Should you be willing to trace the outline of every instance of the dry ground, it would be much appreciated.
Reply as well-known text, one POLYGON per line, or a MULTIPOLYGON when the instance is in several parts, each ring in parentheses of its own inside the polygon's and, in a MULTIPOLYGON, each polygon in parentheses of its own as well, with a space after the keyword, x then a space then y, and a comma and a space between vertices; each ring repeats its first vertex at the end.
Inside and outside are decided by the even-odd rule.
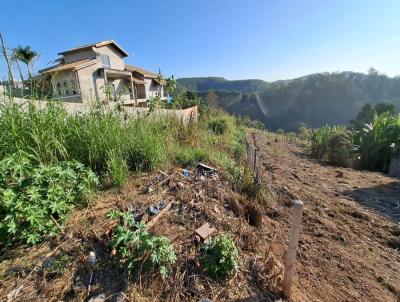
POLYGON ((288 209, 285 205, 285 195, 287 203, 294 198, 304 200, 305 206, 297 266, 297 275, 293 300, 298 301, 400 301, 400 228, 398 223, 400 219, 400 181, 379 173, 328 166, 311 159, 305 154, 303 149, 285 142, 277 142, 258 133, 255 138, 260 149, 264 168, 263 183, 269 183, 279 192, 281 208, 276 208, 278 218, 273 218, 281 232, 283 242, 286 237, 288 209))

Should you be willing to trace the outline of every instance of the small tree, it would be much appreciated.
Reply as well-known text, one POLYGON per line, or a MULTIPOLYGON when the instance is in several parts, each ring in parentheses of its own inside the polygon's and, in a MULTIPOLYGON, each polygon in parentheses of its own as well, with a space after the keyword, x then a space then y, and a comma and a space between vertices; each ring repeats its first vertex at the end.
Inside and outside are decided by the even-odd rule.
POLYGON ((166 87, 169 94, 173 94, 175 92, 177 85, 177 81, 175 80, 173 74, 170 79, 169 77, 166 81, 166 87))
POLYGON ((351 121, 351 123, 354 127, 357 130, 361 130, 363 129, 365 124, 370 124, 373 120, 376 114, 376 112, 374 108, 368 103, 366 103, 361 109, 361 111, 360 111, 355 119, 351 121))
POLYGON ((159 71, 157 75, 157 78, 156 78, 159 85, 159 97, 161 97, 161 93, 162 83, 164 82, 164 78, 161 72, 161 69, 159 69, 159 71))

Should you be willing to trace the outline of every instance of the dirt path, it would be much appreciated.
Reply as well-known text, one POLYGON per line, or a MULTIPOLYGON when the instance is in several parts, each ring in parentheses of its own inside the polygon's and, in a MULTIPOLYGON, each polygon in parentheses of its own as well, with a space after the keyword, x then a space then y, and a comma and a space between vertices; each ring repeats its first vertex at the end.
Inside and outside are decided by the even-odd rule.
POLYGON ((379 173, 360 171, 323 165, 309 158, 300 147, 284 142, 277 142, 258 133, 255 137, 260 148, 263 165, 263 184, 269 184, 277 193, 277 203, 274 210, 267 214, 279 229, 277 240, 286 241, 290 209, 290 201, 297 197, 305 202, 305 208, 297 267, 297 277, 295 282, 294 301, 400 301, 400 255, 399 251, 400 229, 398 222, 400 218, 400 183, 398 179, 391 178, 379 173))

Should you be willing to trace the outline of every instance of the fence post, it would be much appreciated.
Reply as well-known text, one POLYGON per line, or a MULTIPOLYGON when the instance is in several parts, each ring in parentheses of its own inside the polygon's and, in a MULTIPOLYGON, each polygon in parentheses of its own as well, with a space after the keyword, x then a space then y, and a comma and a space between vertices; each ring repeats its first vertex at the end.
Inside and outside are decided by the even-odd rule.
POLYGON ((257 151, 258 151, 256 147, 254 148, 253 159, 253 173, 257 174, 256 173, 257 163, 257 151))
POLYGON ((303 202, 300 200, 295 200, 293 203, 293 207, 291 221, 291 226, 289 236, 289 240, 287 253, 286 257, 284 274, 283 285, 283 294, 286 298, 290 298, 292 288, 292 284, 294 269, 299 239, 301 225, 303 210, 303 202))

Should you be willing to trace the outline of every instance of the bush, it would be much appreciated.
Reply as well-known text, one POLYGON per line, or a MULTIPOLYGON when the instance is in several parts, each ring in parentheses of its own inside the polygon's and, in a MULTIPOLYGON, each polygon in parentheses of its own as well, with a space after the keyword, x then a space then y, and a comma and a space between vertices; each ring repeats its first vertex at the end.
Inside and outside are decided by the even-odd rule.
POLYGON ((318 129, 310 131, 310 138, 311 142, 310 147, 310 152, 313 157, 320 159, 328 159, 328 153, 330 144, 330 140, 332 136, 336 133, 342 133, 346 132, 346 128, 343 126, 332 126, 326 125, 318 129))
POLYGON ((215 134, 219 135, 223 134, 227 131, 228 127, 227 121, 225 119, 221 118, 216 118, 218 119, 215 119, 209 123, 209 127, 215 134))
POLYGON ((207 274, 211 277, 216 279, 220 279, 225 277, 237 269, 238 251, 234 243, 233 239, 230 235, 222 234, 213 239, 210 243, 205 244, 203 248, 204 255, 203 264, 205 270, 207 274))
POLYGON ((378 116, 375 116, 371 124, 365 125, 361 132, 356 133, 356 142, 359 147, 358 153, 361 159, 360 162, 362 168, 376 170, 387 171, 391 157, 396 154, 400 154, 400 115, 393 116, 389 113, 384 113, 378 116))
POLYGON ((350 134, 346 131, 338 131, 331 134, 329 138, 328 145, 328 149, 327 153, 328 161, 332 164, 340 166, 346 166, 347 161, 351 158, 352 144, 352 139, 350 134))
POLYGON ((0 234, 1 242, 9 242, 22 240, 33 245, 48 236, 54 236, 59 232, 58 226, 64 222, 73 207, 83 201, 98 183, 98 179, 93 173, 78 162, 61 162, 56 165, 35 165, 33 160, 25 153, 21 152, 6 157, 0 163, 0 234))
POLYGON ((146 226, 141 223, 135 223, 133 216, 128 212, 123 213, 119 212, 111 212, 109 216, 111 218, 122 218, 125 225, 119 225, 115 228, 113 238, 111 242, 111 246, 115 251, 116 255, 125 268, 132 273, 140 273, 142 270, 147 271, 153 271, 157 269, 163 278, 168 277, 168 265, 175 263, 177 259, 173 248, 169 241, 166 237, 153 235, 149 234, 146 226))

